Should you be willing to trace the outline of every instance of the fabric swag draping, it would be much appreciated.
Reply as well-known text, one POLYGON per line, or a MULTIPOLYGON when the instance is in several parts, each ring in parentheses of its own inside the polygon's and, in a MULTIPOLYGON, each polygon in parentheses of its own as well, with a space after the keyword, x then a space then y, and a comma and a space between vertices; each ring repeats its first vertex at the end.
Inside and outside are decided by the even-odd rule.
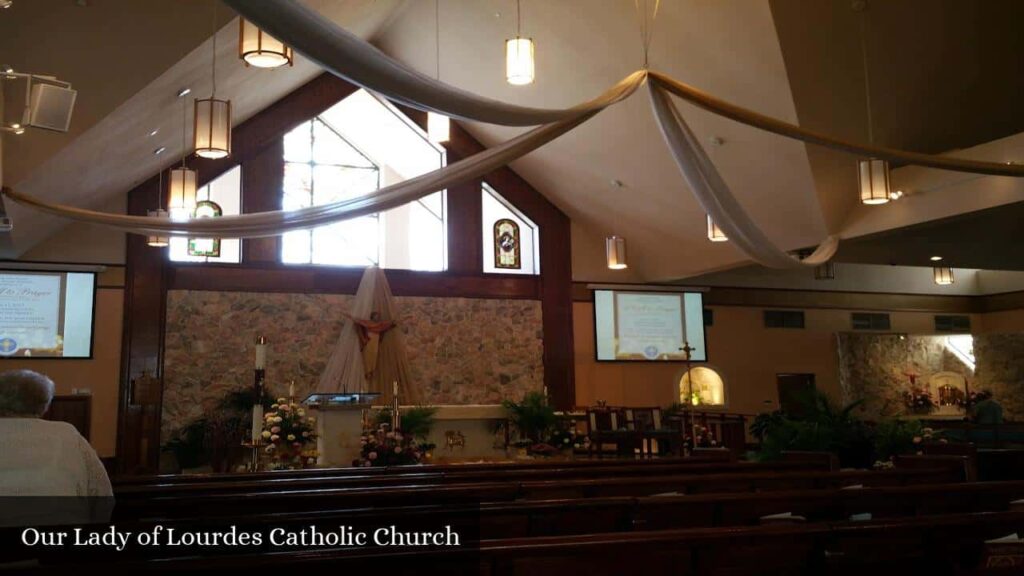
POLYGON ((1024 166, 930 155, 852 143, 815 132, 727 103, 664 75, 644 69, 631 74, 597 98, 567 109, 542 109, 517 106, 482 97, 448 86, 405 66, 295 0, 264 1, 223 0, 244 17, 327 70, 366 89, 415 108, 441 113, 456 118, 509 126, 539 126, 511 140, 437 170, 382 189, 363 197, 290 211, 275 211, 180 221, 100 212, 54 203, 4 188, 4 194, 18 203, 62 217, 113 227, 139 234, 242 238, 279 235, 291 230, 308 229, 397 207, 435 192, 486 175, 566 133, 609 106, 627 98, 648 79, 653 112, 674 159, 698 201, 740 250, 762 265, 777 268, 820 264, 832 257, 838 246, 838 238, 830 235, 811 256, 799 261, 775 246, 736 200, 667 94, 672 94, 722 116, 787 137, 866 156, 944 169, 1004 176, 1024 176, 1024 166))

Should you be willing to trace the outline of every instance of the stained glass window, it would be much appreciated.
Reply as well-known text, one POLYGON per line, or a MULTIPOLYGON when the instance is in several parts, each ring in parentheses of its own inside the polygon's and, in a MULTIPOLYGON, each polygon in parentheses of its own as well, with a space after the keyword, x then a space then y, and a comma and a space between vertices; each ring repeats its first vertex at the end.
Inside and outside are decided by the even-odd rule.
MULTIPOLYGON (((220 257, 221 240, 217 238, 190 238, 188 240, 188 253, 190 256, 215 257, 220 257)), ((217 203, 208 199, 197 202, 194 218, 209 218, 222 216, 222 209, 217 203)))
POLYGON ((519 225, 511 219, 504 218, 497 221, 493 226, 494 238, 494 264, 495 268, 518 270, 522 268, 520 245, 520 232, 519 225))
POLYGON ((534 275, 539 274, 539 228, 488 184, 484 183, 481 190, 482 199, 483 237, 484 256, 483 271, 489 273, 524 274, 534 275))
MULTIPOLYGON (((169 247, 169 257, 171 261, 182 262, 240 263, 240 239, 222 239, 218 240, 198 238, 171 237, 169 247), (214 243, 218 245, 217 255, 213 254, 214 243), (202 255, 203 252, 211 252, 207 255, 202 255)), ((240 213, 241 203, 241 167, 235 166, 197 191, 197 200, 196 217, 213 215, 215 205, 220 211, 220 215, 234 215, 240 213)))

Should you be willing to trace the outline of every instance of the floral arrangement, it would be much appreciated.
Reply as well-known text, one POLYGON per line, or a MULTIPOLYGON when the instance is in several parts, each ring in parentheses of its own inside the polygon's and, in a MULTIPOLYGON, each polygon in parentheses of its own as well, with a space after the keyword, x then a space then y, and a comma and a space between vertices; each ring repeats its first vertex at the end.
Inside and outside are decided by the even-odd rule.
POLYGON ((694 433, 686 436, 685 441, 686 445, 691 447, 708 448, 717 447, 718 443, 713 433, 708 427, 699 424, 694 426, 694 433), (694 434, 697 440, 694 442, 694 434))
POLYGON ((264 416, 262 436, 267 445, 264 451, 276 461, 274 468, 288 468, 297 466, 316 465, 317 454, 315 450, 306 450, 306 446, 316 440, 315 427, 316 418, 306 415, 305 410, 299 405, 282 397, 270 406, 270 410, 264 416))
POLYGON ((421 443, 411 434, 406 434, 400 431, 389 431, 387 425, 382 425, 377 430, 365 432, 360 439, 361 447, 360 458, 353 463, 356 466, 368 467, 377 466, 412 465, 419 464, 429 453, 434 445, 421 443))
POLYGON ((936 409, 936 404, 931 393, 927 389, 915 386, 912 386, 909 390, 904 393, 904 405, 908 412, 915 414, 929 414, 936 409))
POLYGON ((553 432, 547 443, 558 450, 563 451, 573 451, 579 449, 584 448, 585 444, 588 439, 584 436, 579 434, 573 425, 566 429, 553 432))

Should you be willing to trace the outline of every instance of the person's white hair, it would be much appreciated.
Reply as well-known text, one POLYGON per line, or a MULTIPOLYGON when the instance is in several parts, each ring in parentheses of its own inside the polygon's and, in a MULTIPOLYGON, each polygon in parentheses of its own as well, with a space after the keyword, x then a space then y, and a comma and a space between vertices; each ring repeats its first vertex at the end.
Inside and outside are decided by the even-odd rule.
POLYGON ((12 370, 0 373, 0 417, 39 417, 47 410, 53 397, 55 387, 53 381, 45 375, 29 370, 12 370))

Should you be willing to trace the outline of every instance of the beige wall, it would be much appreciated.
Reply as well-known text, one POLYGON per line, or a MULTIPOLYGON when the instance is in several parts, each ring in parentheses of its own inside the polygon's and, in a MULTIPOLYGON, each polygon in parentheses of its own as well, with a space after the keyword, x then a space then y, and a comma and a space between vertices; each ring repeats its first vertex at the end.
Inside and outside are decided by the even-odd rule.
MULTIPOLYGON (((22 360, 3 360, 0 369, 28 369, 44 373, 55 382, 57 394, 71 394, 74 388, 87 390, 92 396, 91 443, 101 457, 112 457, 115 453, 117 426, 117 409, 120 374, 120 365, 124 292, 122 287, 112 288, 102 288, 97 291, 93 350, 94 358, 87 360, 46 360, 42 359, 22 360)), ((104 286, 102 274, 99 285, 104 286)))
POLYGON ((980 315, 980 321, 977 326, 972 323, 972 331, 976 333, 1005 333, 1020 332, 1024 331, 1024 310, 1010 310, 1006 311, 994 312, 980 315))
MULTIPOLYGON (((776 374, 785 373, 813 373, 816 377, 817 388, 835 398, 839 399, 839 384, 836 333, 850 330, 850 310, 805 309, 805 330, 763 328, 763 308, 711 306, 714 311, 714 325, 707 328, 708 365, 719 371, 726 383, 726 411, 736 413, 753 414, 777 408, 776 374)), ((593 304, 589 302, 575 302, 574 309, 575 365, 576 371, 576 404, 591 405, 602 399, 612 405, 645 406, 666 406, 676 399, 678 381, 684 369, 683 364, 652 364, 599 363, 594 360, 593 304)), ((934 313, 891 312, 892 331, 920 334, 933 332, 934 313)), ((980 317, 972 316, 972 323, 980 324, 980 317)))

